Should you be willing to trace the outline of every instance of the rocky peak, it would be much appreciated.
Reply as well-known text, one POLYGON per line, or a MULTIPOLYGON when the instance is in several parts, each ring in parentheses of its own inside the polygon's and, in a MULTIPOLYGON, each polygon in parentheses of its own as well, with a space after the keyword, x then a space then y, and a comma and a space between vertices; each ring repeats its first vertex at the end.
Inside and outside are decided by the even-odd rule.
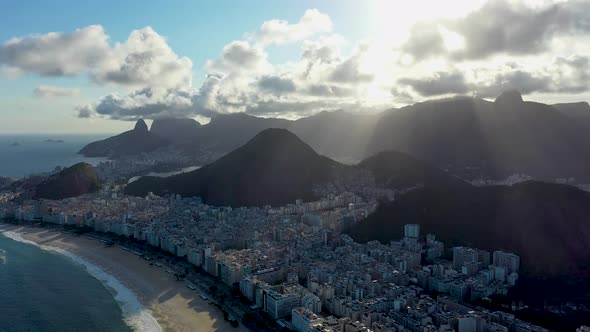
POLYGON ((147 132, 148 131, 148 127, 144 120, 143 119, 139 119, 141 120, 138 120, 134 128, 135 131, 143 131, 147 132))
POLYGON ((496 99, 494 103, 501 106, 512 106, 521 104, 523 101, 522 96, 520 92, 516 90, 510 90, 504 92, 498 97, 496 99))

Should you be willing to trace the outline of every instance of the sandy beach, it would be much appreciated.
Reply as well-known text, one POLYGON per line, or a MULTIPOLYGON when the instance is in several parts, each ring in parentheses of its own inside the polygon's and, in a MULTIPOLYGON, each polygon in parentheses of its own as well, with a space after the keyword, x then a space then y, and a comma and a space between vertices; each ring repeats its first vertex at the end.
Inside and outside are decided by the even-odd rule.
MULTIPOLYGON (((186 288, 186 281, 176 281, 174 276, 166 272, 164 268, 151 265, 144 259, 118 246, 107 247, 99 241, 82 236, 71 234, 65 234, 59 231, 49 229, 26 226, 19 226, 0 224, 0 232, 12 231, 21 235, 23 239, 34 242, 40 245, 59 248, 80 257, 96 266, 119 281, 125 287, 129 289, 157 322, 163 331, 195 331, 199 332, 220 331, 249 331, 242 326, 234 329, 228 322, 224 320, 221 311, 199 297, 199 291, 186 288)), ((112 287, 105 285, 109 290, 113 292, 112 287)))

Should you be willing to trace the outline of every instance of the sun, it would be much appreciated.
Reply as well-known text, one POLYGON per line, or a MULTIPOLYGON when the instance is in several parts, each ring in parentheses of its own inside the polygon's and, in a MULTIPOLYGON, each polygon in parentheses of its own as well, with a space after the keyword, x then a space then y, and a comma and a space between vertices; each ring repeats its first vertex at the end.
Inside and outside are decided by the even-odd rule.
POLYGON ((375 0, 373 1, 367 1, 371 15, 370 26, 369 30, 370 34, 369 38, 393 46, 400 45, 407 40, 409 32, 412 26, 419 22, 427 22, 445 18, 448 19, 462 17, 479 8, 485 4, 486 0, 451 0, 447 1, 427 0, 416 0, 409 2, 402 2, 387 0, 375 0))

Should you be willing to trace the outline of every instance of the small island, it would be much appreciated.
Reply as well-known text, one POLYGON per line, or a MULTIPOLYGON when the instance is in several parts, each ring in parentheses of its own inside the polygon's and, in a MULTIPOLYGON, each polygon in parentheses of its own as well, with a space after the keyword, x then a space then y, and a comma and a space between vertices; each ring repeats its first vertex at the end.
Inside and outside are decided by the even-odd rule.
POLYGON ((10 146, 15 147, 17 147, 21 145, 19 142, 14 142, 10 144, 10 146))
POLYGON ((43 142, 50 143, 64 143, 64 141, 60 139, 53 139, 49 138, 47 139, 43 142))

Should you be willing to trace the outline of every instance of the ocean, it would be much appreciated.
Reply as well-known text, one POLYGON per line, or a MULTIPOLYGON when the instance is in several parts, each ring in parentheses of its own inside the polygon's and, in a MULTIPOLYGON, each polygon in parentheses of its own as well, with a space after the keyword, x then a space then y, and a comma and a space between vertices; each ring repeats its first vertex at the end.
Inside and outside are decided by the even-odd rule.
POLYGON ((31 174, 50 171, 57 166, 69 166, 84 161, 94 165, 105 159, 103 158, 86 158, 76 153, 88 143, 106 138, 109 135, 6 135, 0 134, 0 176, 5 177, 13 177, 20 178, 31 174))
POLYGON ((58 253, 41 249, 33 245, 15 241, 0 234, 0 331, 98 331, 127 332, 132 330, 124 323, 122 310, 106 287, 88 272, 86 268, 70 258, 58 253))

